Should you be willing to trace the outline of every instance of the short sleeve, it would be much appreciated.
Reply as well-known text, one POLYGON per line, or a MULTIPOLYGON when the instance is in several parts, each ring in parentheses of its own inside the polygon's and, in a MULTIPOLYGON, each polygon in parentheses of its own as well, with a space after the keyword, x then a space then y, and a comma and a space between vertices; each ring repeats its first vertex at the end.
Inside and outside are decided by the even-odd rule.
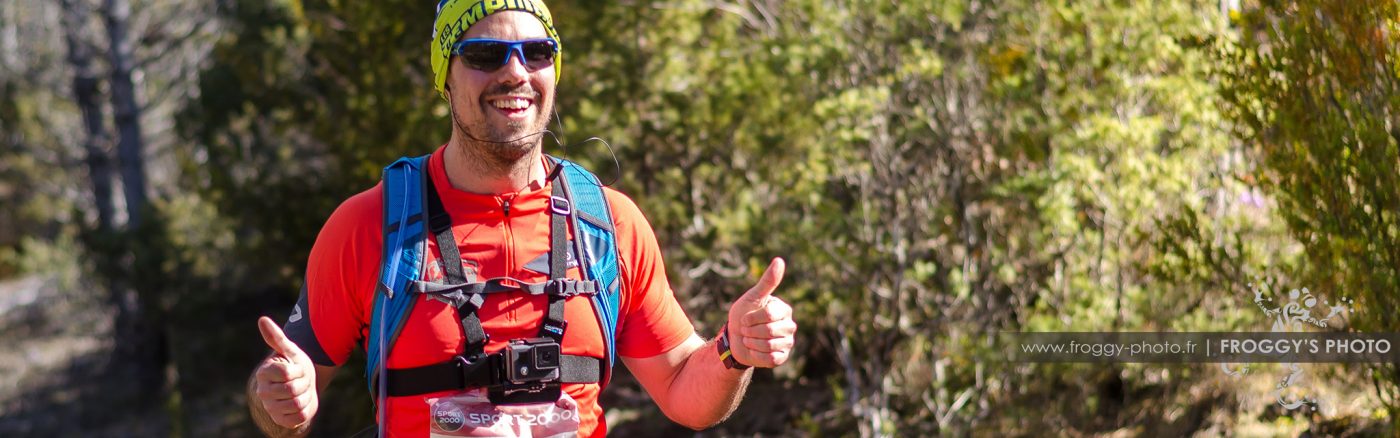
POLYGON ((640 358, 656 356, 677 347, 694 334, 695 329, 671 290, 655 233, 649 223, 632 200, 617 191, 606 188, 605 192, 610 205, 619 249, 620 274, 624 292, 617 345, 618 354, 628 357, 640 358))
POLYGON ((373 293, 382 247, 382 188, 378 186, 345 200, 331 215, 320 232, 310 254, 302 294, 285 328, 288 337, 307 353, 317 365, 335 366, 343 363, 362 340, 366 325, 366 304, 373 293))

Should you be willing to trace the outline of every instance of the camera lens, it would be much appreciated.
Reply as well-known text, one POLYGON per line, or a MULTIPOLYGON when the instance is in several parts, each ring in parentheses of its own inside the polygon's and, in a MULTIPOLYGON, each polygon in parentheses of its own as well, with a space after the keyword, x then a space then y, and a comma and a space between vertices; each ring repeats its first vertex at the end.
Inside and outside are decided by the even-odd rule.
POLYGON ((542 368, 557 368, 559 365, 559 348, 555 346, 536 348, 535 353, 537 367, 542 368))

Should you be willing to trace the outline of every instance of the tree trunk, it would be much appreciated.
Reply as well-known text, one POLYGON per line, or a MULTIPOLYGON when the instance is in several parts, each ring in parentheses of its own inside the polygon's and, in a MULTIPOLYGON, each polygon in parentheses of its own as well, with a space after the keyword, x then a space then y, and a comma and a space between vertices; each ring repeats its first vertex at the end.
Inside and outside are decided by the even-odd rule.
POLYGON ((114 212, 111 159, 105 147, 108 134, 105 129, 100 101, 99 81, 95 69, 91 64, 93 53, 87 42, 82 40, 82 36, 87 34, 86 24, 88 11, 75 0, 62 0, 61 5, 64 12, 63 21, 68 52, 67 60, 74 70, 73 88, 74 98, 81 112, 86 132, 84 143, 85 154, 93 191, 95 205, 98 215, 98 231, 104 233, 112 231, 114 212))
POLYGON ((114 323, 118 356, 131 365, 143 401, 150 403, 163 403, 169 390, 166 384, 167 344, 156 290, 142 290, 142 278, 133 278, 132 273, 160 265, 156 251, 146 243, 157 227, 145 220, 148 204, 141 118, 142 107, 133 81, 136 71, 129 27, 131 9, 128 0, 105 0, 102 12, 109 40, 108 58, 111 69, 109 78, 114 124, 118 134, 117 151, 128 217, 126 230, 122 233, 120 244, 111 249, 118 261, 107 274, 111 280, 112 301, 118 310, 114 323))
POLYGON ((111 67, 110 77, 111 101, 114 113, 114 122, 119 135, 117 146, 130 229, 139 229, 142 222, 143 210, 147 205, 146 184, 143 148, 143 137, 140 122, 141 109, 132 79, 134 74, 133 49, 128 28, 130 13, 130 5, 127 0, 106 0, 103 12, 110 44, 108 56, 111 67))

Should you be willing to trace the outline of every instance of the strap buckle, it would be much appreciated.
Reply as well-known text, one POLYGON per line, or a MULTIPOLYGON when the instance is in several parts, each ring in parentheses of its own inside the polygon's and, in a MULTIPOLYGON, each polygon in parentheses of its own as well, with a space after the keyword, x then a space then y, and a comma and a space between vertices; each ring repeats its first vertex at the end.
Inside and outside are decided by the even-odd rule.
POLYGON ((551 201, 550 206, 553 213, 566 216, 571 214, 572 210, 572 206, 568 200, 559 196, 551 196, 551 201))
POLYGON ((483 386, 492 384, 498 380, 498 376, 500 372, 499 367, 491 365, 496 361, 491 360, 491 355, 481 353, 469 358, 462 355, 457 355, 452 359, 456 364, 462 384, 457 387, 462 388, 468 388, 476 386, 483 386), (487 375, 484 382, 479 373, 485 371, 487 375), (487 369, 482 370, 483 366, 487 369))
POLYGON ((592 295, 598 292, 597 282, 594 280, 550 279, 546 284, 544 288, 544 293, 567 298, 580 295, 592 295))

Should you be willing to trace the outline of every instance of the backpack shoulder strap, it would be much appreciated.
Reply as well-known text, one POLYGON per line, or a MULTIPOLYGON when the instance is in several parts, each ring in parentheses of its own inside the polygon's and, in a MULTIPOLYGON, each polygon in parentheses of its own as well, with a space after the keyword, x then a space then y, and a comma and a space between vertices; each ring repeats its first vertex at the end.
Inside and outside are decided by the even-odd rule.
POLYGON ((424 191, 429 156, 401 158, 384 169, 382 179, 384 213, 383 248, 379 277, 373 299, 373 308, 367 344, 366 378, 371 395, 383 394, 376 389, 383 384, 379 378, 386 359, 415 301, 416 295, 410 286, 420 277, 424 262, 426 217, 424 191))
POLYGON ((582 255, 585 276, 599 283, 599 292, 591 297, 596 316, 604 337, 606 358, 600 384, 604 386, 608 383, 615 360, 615 346, 620 300, 618 253, 611 212, 603 190, 603 186, 597 177, 579 165, 567 160, 555 158, 561 168, 560 180, 565 184, 566 194, 575 212, 572 225, 575 231, 575 252, 582 255))

